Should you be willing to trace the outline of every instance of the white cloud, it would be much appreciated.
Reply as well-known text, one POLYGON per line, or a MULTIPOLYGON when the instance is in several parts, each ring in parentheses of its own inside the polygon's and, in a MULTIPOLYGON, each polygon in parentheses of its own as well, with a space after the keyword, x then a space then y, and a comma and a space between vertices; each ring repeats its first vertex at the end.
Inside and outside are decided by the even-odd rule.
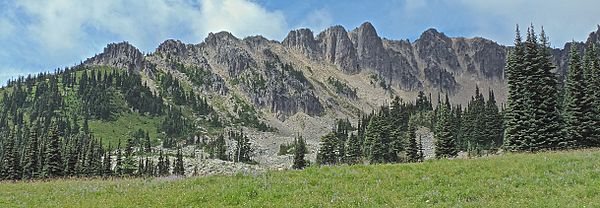
POLYGON ((195 31, 200 33, 195 35, 205 35, 206 31, 210 32, 229 31, 235 35, 242 36, 255 35, 259 34, 271 38, 281 39, 286 33, 287 28, 284 15, 280 12, 270 12, 256 4, 245 0, 203 0, 201 13, 202 21, 195 31))
MULTIPOLYGON (((0 52, 0 68, 25 68, 40 67, 44 70, 71 65, 99 52, 108 42, 127 41, 147 52, 151 51, 167 38, 181 39, 186 42, 195 43, 202 42, 208 33, 223 30, 227 30, 239 37, 261 34, 269 38, 281 39, 286 34, 287 26, 283 13, 279 11, 270 11, 263 8, 258 4, 249 0, 103 0, 99 1, 85 0, 50 0, 46 1, 30 0, 21 0, 7 3, 6 12, 0 15, 0 42, 3 48, 0 52)), ((6 70, 0 70, 0 82, 6 78, 6 70)))
POLYGON ((105 32, 118 38, 128 40, 135 44, 139 44, 143 48, 147 48, 164 38, 171 37, 178 38, 177 35, 193 33, 193 37, 178 37, 182 39, 193 38, 199 42, 209 32, 227 30, 238 36, 261 34, 271 38, 279 38, 285 34, 286 26, 283 14, 277 11, 271 12, 261 8, 258 4, 244 0, 202 0, 198 9, 198 2, 181 0, 130 1, 126 0, 83 1, 77 0, 60 0, 48 1, 24 0, 17 3, 27 14, 37 20, 27 26, 28 33, 45 49, 53 51, 73 51, 88 41, 93 41, 94 36, 93 32, 105 32))
POLYGON ((553 0, 540 1, 520 0, 461 0, 465 7, 479 16, 480 18, 473 19, 481 31, 474 32, 498 40, 503 43, 512 43, 514 28, 516 24, 526 27, 533 23, 539 31, 539 26, 543 25, 546 32, 550 37, 555 47, 562 47, 562 44, 573 39, 581 41, 585 41, 589 33, 597 29, 596 25, 600 23, 600 16, 597 11, 600 6, 600 1, 594 0, 579 0, 575 1, 553 0))
POLYGON ((313 32, 318 33, 335 24, 332 17, 331 13, 325 9, 317 9, 312 11, 311 11, 297 27, 298 28, 302 27, 306 28, 310 28, 313 32))

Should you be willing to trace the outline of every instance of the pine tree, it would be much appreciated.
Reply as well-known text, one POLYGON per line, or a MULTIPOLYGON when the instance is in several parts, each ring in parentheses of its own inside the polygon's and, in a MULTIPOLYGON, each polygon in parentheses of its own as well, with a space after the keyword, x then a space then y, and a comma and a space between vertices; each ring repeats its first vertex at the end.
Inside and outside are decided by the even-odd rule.
POLYGON ((10 137, 5 138, 4 145, 3 167, 2 174, 6 180, 16 180, 20 179, 19 168, 19 162, 15 145, 17 127, 11 131, 10 137))
POLYGON ((185 174, 184 164, 183 159, 183 155, 181 151, 181 147, 179 147, 177 152, 176 159, 173 172, 175 175, 179 175, 184 176, 185 174))
POLYGON ((250 153, 251 155, 251 146, 249 142, 249 139, 240 131, 239 135, 233 132, 230 132, 230 137, 234 137, 232 139, 236 141, 236 146, 235 153, 234 162, 240 162, 247 163, 251 162, 250 153))
POLYGON ((406 152, 406 156, 409 162, 415 162, 419 161, 419 147, 416 140, 416 136, 415 132, 416 130, 414 126, 410 126, 408 130, 405 134, 405 140, 408 142, 406 152))
MULTIPOLYGON (((114 168, 115 174, 119 176, 123 174, 123 160, 121 146, 121 141, 119 138, 116 152, 117 150, 116 159, 116 163, 114 168)), ((161 155, 162 157, 162 153, 161 151, 161 155)))
POLYGON ((47 145, 45 154, 46 154, 45 160, 46 160, 43 172, 43 176, 47 178, 61 177, 63 173, 63 163, 60 149, 60 140, 59 133, 57 128, 57 124, 52 124, 48 139, 47 145))
POLYGON ((134 157, 134 145, 135 147, 134 141, 132 138, 128 138, 127 146, 126 146, 124 158, 123 163, 123 174, 129 175, 133 175, 136 169, 137 169, 136 165, 136 161, 134 157))
POLYGON ((488 147, 492 148, 493 144, 502 144, 503 125, 502 116, 500 115, 498 107, 496 103, 495 96, 493 90, 489 89, 488 101, 487 102, 482 116, 485 120, 483 121, 484 125, 483 131, 484 133, 484 137, 489 139, 487 143, 488 147))
POLYGON ((575 148, 581 146, 587 146, 586 139, 591 136, 591 130, 593 127, 589 126, 590 122, 586 118, 586 110, 590 108, 586 94, 586 90, 584 84, 584 73, 581 65, 581 61, 578 53, 575 47, 572 47, 570 54, 569 68, 565 90, 566 97, 564 110, 565 118, 565 126, 567 139, 558 145, 562 148, 575 148))
POLYGON ((443 105, 440 110, 440 116, 436 124, 436 128, 434 132, 435 142, 435 154, 437 158, 448 157, 453 157, 457 156, 458 151, 456 145, 453 133, 451 131, 450 126, 451 126, 449 109, 443 105))
POLYGON ((335 150, 336 145, 335 144, 336 136, 333 132, 331 133, 324 135, 326 136, 321 137, 321 142, 319 151, 317 157, 317 162, 322 165, 333 165, 337 162, 335 150))
POLYGON ((539 136, 536 143, 539 147, 539 149, 551 149, 555 148, 563 137, 562 132, 562 127, 558 103, 558 82, 556 76, 552 71, 555 68, 551 61, 550 45, 547 37, 542 27, 538 52, 537 62, 539 69, 537 72, 540 79, 538 83, 537 90, 540 100, 533 105, 537 109, 538 115, 535 119, 538 121, 534 128, 536 128, 539 136))
POLYGON ((38 159, 39 151, 37 131, 37 125, 33 125, 30 129, 29 138, 29 143, 26 150, 26 156, 23 167, 23 179, 29 179, 36 178, 39 170, 38 163, 39 165, 38 159))
POLYGON ((348 139, 345 145, 345 155, 344 162, 348 164, 356 164, 360 162, 361 158, 361 153, 362 153, 360 145, 360 141, 357 135, 351 134, 348 139))
POLYGON ((215 140, 214 145, 214 156, 219 159, 222 160, 229 160, 228 156, 227 155, 227 147, 226 142, 223 135, 221 135, 215 140))
POLYGON ((590 129, 589 137, 585 137, 584 146, 589 147, 599 147, 600 145, 600 82, 600 63, 598 59, 598 54, 594 43, 590 43, 587 48, 583 60, 584 78, 586 99, 586 103, 590 107, 585 109, 585 120, 590 123, 587 124, 590 129))
POLYGON ((523 58, 525 53, 525 49, 521 39, 520 32, 517 25, 514 49, 508 53, 506 64, 505 73, 508 85, 508 93, 506 115, 506 125, 504 137, 504 147, 508 150, 518 151, 526 149, 527 144, 525 144, 525 129, 529 128, 525 124, 525 107, 526 100, 524 83, 527 77, 523 69, 523 58))
POLYGON ((103 176, 107 177, 112 175, 112 166, 111 157, 112 159, 111 152, 111 148, 109 143, 109 146, 107 150, 104 155, 103 160, 103 164, 102 162, 103 168, 103 176))
POLYGON ((293 164, 292 168, 295 169, 302 169, 307 166, 307 161, 305 160, 306 148, 306 144, 304 140, 300 135, 299 137, 295 139, 294 144, 294 153, 293 164))

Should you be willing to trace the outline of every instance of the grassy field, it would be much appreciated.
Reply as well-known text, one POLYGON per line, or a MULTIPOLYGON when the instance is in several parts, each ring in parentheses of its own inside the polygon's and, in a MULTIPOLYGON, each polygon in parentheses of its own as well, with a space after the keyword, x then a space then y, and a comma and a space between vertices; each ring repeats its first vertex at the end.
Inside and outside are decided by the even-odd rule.
POLYGON ((149 133, 150 138, 155 142, 155 145, 160 144, 156 141, 159 136, 157 132, 157 128, 164 116, 153 117, 141 115, 134 113, 128 112, 126 113, 122 113, 115 121, 105 121, 93 120, 89 122, 90 129, 96 138, 102 138, 105 146, 106 146, 110 143, 114 149, 117 144, 119 139, 121 140, 121 144, 125 146, 127 139, 131 138, 134 133, 141 129, 149 133))
POLYGON ((170 178, 150 179, 78 180, 64 180, 28 183, 0 183, 0 207, 231 207, 415 207, 600 207, 600 151, 583 151, 530 154, 509 154, 501 156, 467 160, 447 160, 431 161, 419 164, 325 167, 312 167, 302 171, 289 171, 271 172, 255 176, 215 176, 199 178, 177 179, 170 178))

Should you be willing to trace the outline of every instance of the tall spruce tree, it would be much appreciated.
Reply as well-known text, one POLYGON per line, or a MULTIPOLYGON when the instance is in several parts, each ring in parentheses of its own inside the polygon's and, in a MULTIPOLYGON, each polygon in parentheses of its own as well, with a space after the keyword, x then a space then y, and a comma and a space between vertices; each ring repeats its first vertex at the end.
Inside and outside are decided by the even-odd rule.
POLYGON ((599 100, 600 90, 600 69, 597 50, 594 43, 592 42, 586 48, 583 60, 584 78, 586 98, 586 102, 589 107, 585 109, 584 115, 590 129, 589 136, 585 138, 582 145, 586 147, 600 147, 600 98, 599 100))
POLYGON ((408 130, 405 134, 405 141, 407 141, 408 142, 406 150, 406 156, 409 162, 418 162, 420 158, 419 157, 419 147, 417 143, 416 133, 415 132, 416 130, 414 126, 409 126, 408 130))
POLYGON ((500 114, 498 107, 496 103, 494 92, 493 90, 489 89, 488 98, 483 115, 484 121, 483 120, 484 126, 483 130, 484 134, 484 138, 488 138, 487 146, 491 148, 492 144, 497 145, 502 144, 503 124, 502 117, 500 114))
POLYGON ((538 113, 536 115, 537 125, 534 127, 537 131, 538 138, 536 143, 539 147, 539 149, 554 149, 563 138, 561 121, 558 100, 558 83, 556 75, 551 71, 555 68, 552 63, 549 40, 542 27, 538 49, 537 65, 539 68, 537 71, 540 80, 537 83, 538 100, 533 106, 538 113))
POLYGON ((457 156, 458 151, 454 135, 451 131, 450 113, 446 106, 444 104, 440 109, 439 116, 434 133, 435 141, 435 154, 437 158, 441 158, 445 157, 448 158, 457 156))
POLYGON ((23 179, 29 179, 36 178, 39 170, 38 164, 39 148, 38 144, 37 125, 33 125, 30 129, 29 138, 29 143, 27 146, 26 153, 26 157, 24 158, 23 175, 23 179))
POLYGON ((357 164, 361 159, 362 153, 360 145, 360 141, 358 136, 354 134, 351 134, 348 139, 346 143, 345 155, 344 162, 348 164, 357 164))
POLYGON ((584 73, 581 64, 581 59, 575 47, 572 47, 570 54, 569 67, 565 89, 566 98, 564 110, 566 135, 567 139, 558 145, 562 148, 574 148, 587 145, 586 139, 591 136, 592 130, 593 127, 589 126, 590 122, 585 114, 587 110, 591 108, 589 104, 589 100, 586 96, 586 92, 584 80, 584 73))
POLYGON ((3 167, 2 173, 6 180, 16 180, 20 179, 19 168, 19 161, 17 153, 17 148, 15 144, 16 138, 16 127, 10 131, 10 136, 4 139, 4 144, 3 167))
POLYGON ((335 142, 337 139, 335 133, 332 132, 321 137, 321 142, 319 151, 317 155, 317 163, 323 165, 333 165, 337 163, 337 161, 335 149, 336 145, 335 142))
POLYGON ((179 147, 177 152, 176 157, 173 173, 176 175, 181 175, 181 176, 185 175, 185 171, 183 159, 183 155, 181 149, 181 147, 179 147))
POLYGON ((305 140, 300 136, 294 140, 294 153, 293 164, 292 168, 295 169, 302 169, 307 166, 307 162, 305 159, 305 155, 307 150, 305 140))
POLYGON ((60 141, 59 133, 58 131, 57 124, 52 124, 48 139, 46 146, 46 150, 45 155, 46 153, 45 161, 46 159, 45 165, 43 171, 43 176, 47 178, 61 177, 63 174, 63 163, 61 154, 60 141))
POLYGON ((506 125, 504 137, 504 147, 508 150, 517 151, 526 149, 525 139, 527 126, 526 127, 525 107, 526 100, 524 83, 527 78, 523 68, 523 59, 525 51, 518 25, 517 25, 513 51, 509 51, 505 67, 505 76, 507 80, 508 91, 507 106, 505 115, 506 125))

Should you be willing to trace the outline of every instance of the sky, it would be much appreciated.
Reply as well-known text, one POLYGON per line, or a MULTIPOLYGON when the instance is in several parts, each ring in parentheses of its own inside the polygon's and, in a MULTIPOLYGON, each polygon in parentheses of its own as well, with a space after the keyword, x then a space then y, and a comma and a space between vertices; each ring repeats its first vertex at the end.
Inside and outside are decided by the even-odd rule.
POLYGON ((408 39, 414 42, 427 28, 434 28, 452 37, 484 37, 509 46, 514 38, 515 25, 527 26, 533 24, 538 28, 543 26, 554 47, 561 47, 570 40, 584 41, 589 33, 596 30, 600 20, 597 10, 600 6, 600 1, 596 0, 373 0, 365 1, 353 0, 158 0, 0 0, 0 83, 17 76, 76 65, 87 58, 101 52, 108 43, 127 41, 146 53, 153 52, 160 43, 167 39, 178 39, 188 43, 201 43, 209 32, 228 31, 241 38, 253 35, 260 35, 279 41, 283 40, 289 31, 298 28, 310 28, 316 33, 334 25, 341 25, 350 31, 367 20, 373 24, 380 36, 390 39, 408 39))

